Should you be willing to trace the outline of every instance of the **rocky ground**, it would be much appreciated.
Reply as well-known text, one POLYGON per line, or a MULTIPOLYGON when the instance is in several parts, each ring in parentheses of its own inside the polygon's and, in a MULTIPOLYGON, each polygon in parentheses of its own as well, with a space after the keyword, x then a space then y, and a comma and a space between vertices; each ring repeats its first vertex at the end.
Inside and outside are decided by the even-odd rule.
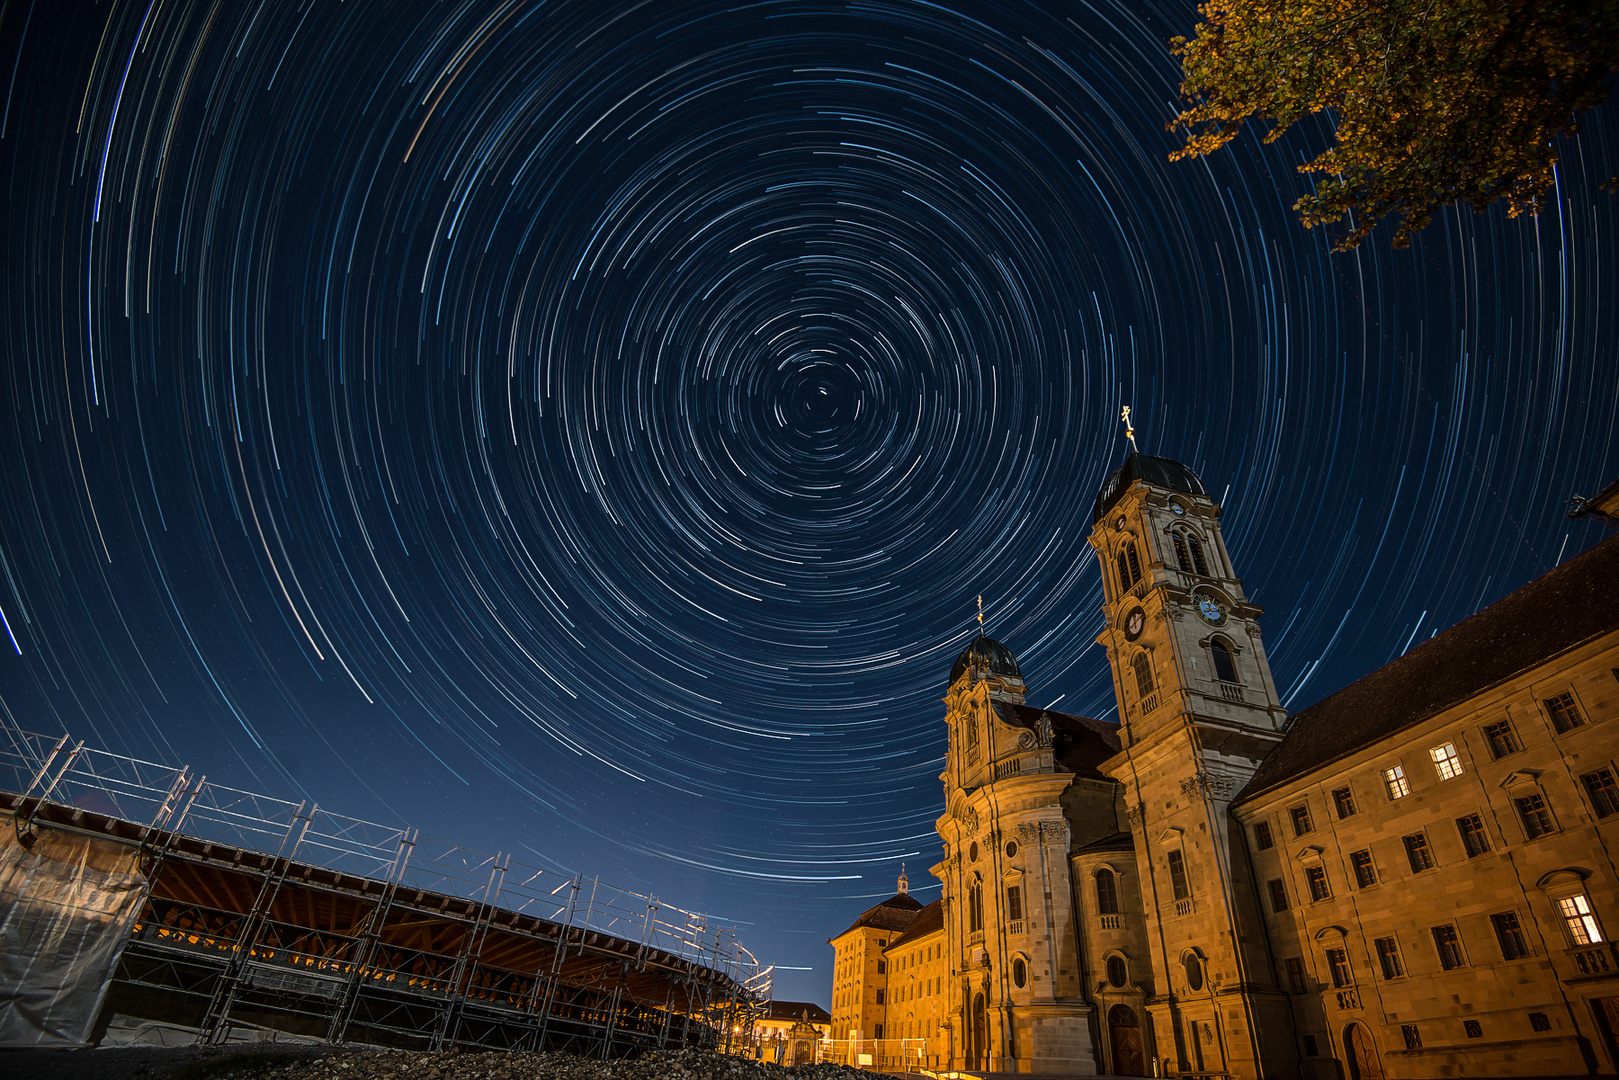
POLYGON ((0 1074, 11 1080, 211 1080, 228 1077, 240 1080, 872 1080, 879 1075, 833 1064, 787 1067, 704 1051, 688 1050, 653 1053, 629 1060, 602 1061, 555 1053, 425 1052, 338 1049, 326 1046, 283 1046, 132 1048, 73 1051, 14 1051, 0 1054, 0 1074))

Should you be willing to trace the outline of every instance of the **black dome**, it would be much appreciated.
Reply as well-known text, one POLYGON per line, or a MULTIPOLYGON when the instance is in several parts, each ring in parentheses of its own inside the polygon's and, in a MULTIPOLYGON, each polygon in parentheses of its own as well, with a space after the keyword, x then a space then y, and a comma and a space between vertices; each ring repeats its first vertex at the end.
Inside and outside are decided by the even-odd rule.
POLYGON ((1198 476, 1188 467, 1171 459, 1132 453, 1103 485, 1094 505, 1093 524, 1100 520, 1120 499, 1134 481, 1139 479, 1157 487, 1205 497, 1207 493, 1198 476))
POLYGON ((968 667, 976 662, 977 666, 984 667, 997 674, 1015 677, 1021 680, 1021 671, 1012 653, 1004 644, 980 634, 959 656, 952 667, 949 681, 952 686, 968 667))

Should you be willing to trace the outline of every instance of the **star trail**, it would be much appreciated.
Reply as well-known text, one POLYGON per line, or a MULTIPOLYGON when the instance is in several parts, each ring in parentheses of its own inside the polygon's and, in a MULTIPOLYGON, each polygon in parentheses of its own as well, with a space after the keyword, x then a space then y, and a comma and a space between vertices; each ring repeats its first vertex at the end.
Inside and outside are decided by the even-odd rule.
POLYGON ((1194 7, 1169 1, 1062 3, 303 0, 5 3, 0 8, 0 155, 5 191, 0 513, 0 706, 6 724, 196 768, 213 778, 581 872, 739 922, 742 943, 773 964, 782 998, 828 1000, 828 938, 892 888, 902 860, 924 900, 937 849, 944 681, 984 595, 987 629, 1016 652, 1038 705, 1112 718, 1088 509, 1124 449, 1118 408, 1129 402, 1143 451, 1186 461, 1225 507, 1225 535, 1262 623, 1279 690, 1297 710, 1594 543, 1601 523, 1564 519, 1565 501, 1619 477, 1616 202, 1598 187, 1619 162, 1619 118, 1610 102, 1562 146, 1555 200, 1535 219, 1449 208, 1404 252, 1379 237, 1344 256, 1290 211, 1325 126, 1171 165, 1179 72, 1165 42, 1195 25, 1194 7))

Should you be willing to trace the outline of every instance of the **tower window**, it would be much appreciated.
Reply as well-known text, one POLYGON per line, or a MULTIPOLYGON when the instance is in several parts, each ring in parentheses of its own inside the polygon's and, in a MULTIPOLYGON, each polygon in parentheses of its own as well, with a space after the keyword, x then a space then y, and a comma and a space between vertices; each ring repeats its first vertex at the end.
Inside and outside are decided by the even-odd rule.
POLYGON ((1115 876, 1111 870, 1105 868, 1097 871, 1095 877, 1098 913, 1105 915, 1118 914, 1119 908, 1115 876))
POLYGON ((1227 646, 1220 639, 1213 639, 1210 644, 1210 650, 1217 679, 1224 682, 1233 683, 1239 682, 1232 655, 1227 646))
POLYGON ((1201 576, 1208 576, 1208 571, 1202 547, 1196 536, 1187 533, 1186 540, 1192 559, 1193 567, 1196 573, 1201 576))
POLYGON ((1185 572, 1192 573, 1192 565, 1188 553, 1184 535, 1178 531, 1173 534, 1173 546, 1179 568, 1185 572))
POLYGON ((1136 655, 1133 662, 1134 670, 1137 683, 1139 696, 1143 698, 1152 693, 1154 684, 1150 661, 1145 652, 1136 655))
POLYGON ((1127 556, 1132 586, 1141 580, 1142 575, 1135 545, 1127 542, 1124 549, 1127 556))
POLYGON ((1127 967, 1123 958, 1119 956, 1108 957, 1106 968, 1108 980, 1111 985, 1116 988, 1121 988, 1125 985, 1127 978, 1127 967))
POLYGON ((1023 919, 1023 909, 1020 886, 1009 886, 1006 892, 1007 911, 1008 919, 1012 921, 1018 921, 1023 919))
POLYGON ((970 764, 975 763, 979 760, 979 731, 976 716, 970 713, 965 718, 966 741, 967 753, 970 764))
POLYGON ((968 899, 969 915, 969 932, 977 933, 983 931, 982 881, 974 880, 969 887, 968 899))
POLYGON ((1130 576, 1128 563, 1125 553, 1122 549, 1117 555, 1117 568, 1121 594, 1129 589, 1132 583, 1130 576))
POLYGON ((1174 899, 1180 900, 1189 898, 1190 894, 1183 853, 1179 850, 1173 850, 1168 853, 1167 859, 1171 880, 1174 899))

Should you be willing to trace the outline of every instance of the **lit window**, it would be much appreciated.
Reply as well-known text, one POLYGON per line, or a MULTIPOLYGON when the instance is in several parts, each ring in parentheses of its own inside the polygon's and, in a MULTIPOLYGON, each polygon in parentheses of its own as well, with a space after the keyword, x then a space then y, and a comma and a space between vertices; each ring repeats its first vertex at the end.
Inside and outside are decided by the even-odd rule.
POLYGON ((1403 976, 1405 972, 1396 939, 1392 937, 1376 938, 1375 945, 1381 969, 1384 979, 1391 979, 1403 976))
POLYGON ((1284 883, 1282 879, 1271 879, 1268 883, 1269 892, 1274 913, 1279 913, 1288 909, 1289 905, 1284 883))
POLYGON ((1485 726, 1484 731, 1493 758, 1498 759, 1521 749, 1509 720, 1503 720, 1485 726))
POLYGON ((1305 873, 1312 901, 1322 901, 1331 898, 1330 888, 1328 883, 1325 869, 1319 866, 1308 868, 1305 873))
POLYGON ((1337 815, 1340 820, 1353 816, 1357 812, 1351 789, 1346 787, 1333 790, 1332 795, 1337 815))
POLYGON ((1480 815, 1475 814, 1455 819, 1467 857, 1472 858, 1491 850, 1486 830, 1480 815))
POLYGON ((1375 869, 1369 849, 1365 849, 1351 853, 1350 860, 1358 888, 1364 888, 1378 883, 1375 869))
POLYGON ((1217 679, 1224 682, 1233 683, 1239 682, 1233 659, 1230 651, 1224 643, 1218 639, 1213 639, 1209 645, 1217 679))
POLYGON ((1260 850, 1270 849, 1274 843, 1269 822, 1262 822, 1255 823, 1254 832, 1256 847, 1260 850))
POLYGON ((1313 831, 1313 826, 1307 805, 1290 808, 1289 813, 1295 832, 1295 836, 1303 836, 1313 831))
POLYGON ((1571 692, 1565 692, 1554 697, 1543 699, 1543 703, 1558 733, 1564 733, 1585 723, 1571 692))
POLYGON ((1597 818, 1605 818, 1619 812, 1619 788, 1616 788, 1615 779, 1611 770, 1605 768, 1581 776, 1582 783, 1585 788, 1597 818))
POLYGON ((1445 924, 1431 929, 1441 967, 1446 971, 1465 965, 1465 960, 1462 953, 1458 935, 1453 924, 1445 924))
POLYGON ((1533 839, 1552 832, 1554 828, 1548 808, 1542 795, 1537 792, 1523 797, 1515 798, 1514 802, 1528 838, 1533 839))
POLYGON ((1353 984, 1352 972, 1347 957, 1346 951, 1342 949, 1327 949, 1326 954, 1327 962, 1334 988, 1342 988, 1353 984))
POLYGON ((1491 922, 1501 948, 1503 959, 1509 961, 1527 957, 1530 953, 1517 914, 1513 912, 1505 912, 1491 915, 1491 922))
POLYGON ((1095 876, 1098 913, 1106 915, 1119 913, 1119 908, 1115 877, 1114 873, 1109 869, 1104 868, 1097 871, 1095 876))
POLYGON ((1168 853, 1167 859, 1171 880, 1174 899, 1178 900, 1187 899, 1190 895, 1183 854, 1180 850, 1173 850, 1168 853))
POLYGON ((1406 797, 1409 793, 1409 785, 1401 765, 1397 765, 1383 771, 1383 778, 1390 800, 1406 797))
POLYGON ((1434 866, 1431 852, 1424 832, 1403 837, 1403 841, 1413 873, 1420 873, 1434 866))
POLYGON ((1441 781, 1452 779, 1462 774, 1463 769, 1453 742, 1431 749, 1430 754, 1435 766, 1436 771, 1441 781))
POLYGON ((1587 896, 1583 893, 1559 899, 1557 904, 1571 938, 1575 945, 1583 946, 1601 943, 1604 939, 1587 896))

